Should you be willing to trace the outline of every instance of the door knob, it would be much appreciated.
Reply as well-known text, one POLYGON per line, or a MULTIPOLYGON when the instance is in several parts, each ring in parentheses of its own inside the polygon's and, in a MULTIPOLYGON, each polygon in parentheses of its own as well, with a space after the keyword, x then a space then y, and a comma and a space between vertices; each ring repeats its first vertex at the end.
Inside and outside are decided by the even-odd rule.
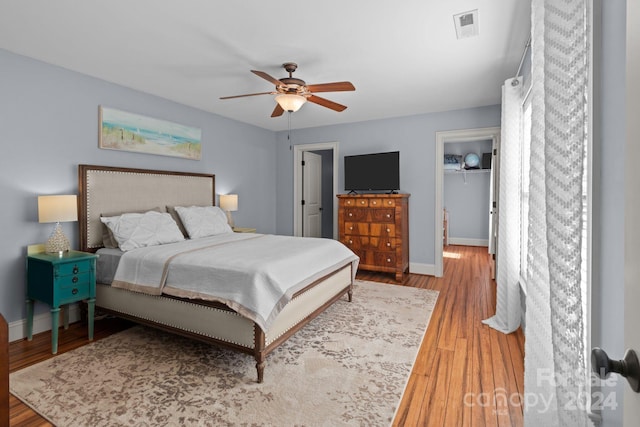
POLYGON ((626 378, 634 392, 640 392, 640 364, 636 352, 631 349, 627 350, 624 359, 616 361, 610 359, 604 350, 596 347, 592 349, 591 358, 592 370, 602 379, 607 378, 612 372, 617 373, 626 378))

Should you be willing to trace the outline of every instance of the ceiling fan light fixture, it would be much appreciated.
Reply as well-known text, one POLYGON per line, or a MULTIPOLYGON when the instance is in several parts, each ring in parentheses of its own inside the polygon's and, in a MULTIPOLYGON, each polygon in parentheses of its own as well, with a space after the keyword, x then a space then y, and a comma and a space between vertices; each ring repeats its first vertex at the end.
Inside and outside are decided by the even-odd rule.
POLYGON ((274 97, 276 101, 282 108, 282 109, 288 112, 294 112, 298 111, 307 100, 304 96, 296 94, 280 94, 274 97))

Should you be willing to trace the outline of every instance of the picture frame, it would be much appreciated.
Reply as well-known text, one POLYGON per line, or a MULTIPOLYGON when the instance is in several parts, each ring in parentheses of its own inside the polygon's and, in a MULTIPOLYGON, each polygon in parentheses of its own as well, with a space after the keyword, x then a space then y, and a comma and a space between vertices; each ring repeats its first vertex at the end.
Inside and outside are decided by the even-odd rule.
POLYGON ((116 150, 177 157, 194 160, 201 160, 201 140, 202 134, 201 129, 107 107, 99 106, 99 148, 103 149, 116 150))

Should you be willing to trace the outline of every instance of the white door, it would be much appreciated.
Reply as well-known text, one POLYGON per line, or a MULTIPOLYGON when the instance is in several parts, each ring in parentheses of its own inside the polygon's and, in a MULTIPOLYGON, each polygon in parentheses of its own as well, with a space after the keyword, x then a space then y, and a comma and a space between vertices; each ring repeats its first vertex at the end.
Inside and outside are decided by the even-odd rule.
POLYGON ((303 154, 303 237, 322 237, 322 207, 321 203, 322 191, 322 157, 317 154, 306 151, 303 154))
POLYGON ((498 183, 499 169, 497 152, 498 148, 498 141, 495 137, 493 141, 491 157, 490 186, 489 209, 489 241, 488 252, 491 254, 496 254, 498 221, 497 207, 498 183))
MULTIPOLYGON (((640 355, 640 334, 637 329, 640 322, 640 268, 640 227, 637 222, 640 217, 640 169, 637 164, 640 154, 640 122, 637 117, 640 107, 640 85, 637 80, 640 75, 640 27, 636 24, 640 18, 640 1, 627 1, 626 86, 626 121, 625 186, 625 254, 624 258, 625 272, 625 316, 624 320, 625 342, 625 349, 633 349, 640 355)), ((633 392, 629 386, 625 384, 624 415, 624 426, 637 426, 640 419, 640 393, 633 392)))

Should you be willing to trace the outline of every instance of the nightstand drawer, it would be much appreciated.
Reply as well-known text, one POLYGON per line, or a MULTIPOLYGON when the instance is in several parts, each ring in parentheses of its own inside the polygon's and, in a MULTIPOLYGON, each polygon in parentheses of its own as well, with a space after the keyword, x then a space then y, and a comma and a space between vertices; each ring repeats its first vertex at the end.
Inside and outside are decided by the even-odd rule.
POLYGON ((60 276, 75 275, 85 272, 87 273, 91 271, 91 268, 94 262, 93 260, 87 260, 71 263, 62 263, 56 266, 56 274, 60 276))
POLYGON ((89 281, 80 282, 61 286, 57 292, 57 300, 60 301, 60 304, 64 304, 68 301, 76 301, 89 298, 90 296, 90 290, 91 286, 89 281))
POLYGON ((62 288, 69 288, 78 286, 82 284, 90 283, 91 279, 91 275, 90 272, 85 272, 74 275, 60 276, 55 279, 55 286, 62 288))

